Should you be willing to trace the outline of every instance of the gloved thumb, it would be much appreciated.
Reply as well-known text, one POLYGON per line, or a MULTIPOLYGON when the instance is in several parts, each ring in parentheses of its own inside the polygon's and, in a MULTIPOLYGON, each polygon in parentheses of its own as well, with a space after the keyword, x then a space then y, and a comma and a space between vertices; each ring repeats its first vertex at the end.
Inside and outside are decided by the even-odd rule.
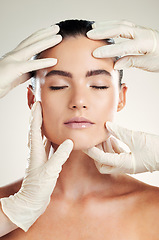
POLYGON ((31 169, 41 166, 46 160, 46 155, 44 146, 42 138, 41 128, 42 124, 42 112, 40 102, 35 102, 32 108, 31 115, 31 119, 29 135, 29 144, 28 144, 30 151, 30 159, 29 164, 31 169))
POLYGON ((66 161, 69 157, 70 154, 73 149, 74 144, 72 140, 71 139, 67 139, 58 147, 56 151, 52 156, 47 162, 46 165, 47 173, 52 176, 56 173, 56 174, 61 172, 62 166, 66 161))
MULTIPOLYGON (((144 70, 150 71, 149 68, 151 66, 149 66, 151 62, 154 58, 154 56, 147 56, 147 58, 143 58, 143 55, 139 56, 135 56, 129 55, 130 56, 126 56, 121 58, 115 63, 114 68, 115 70, 119 70, 127 68, 132 68, 130 67, 137 68, 144 70)), ((155 65, 154 67, 152 66, 154 68, 153 71, 155 71, 155 65)))

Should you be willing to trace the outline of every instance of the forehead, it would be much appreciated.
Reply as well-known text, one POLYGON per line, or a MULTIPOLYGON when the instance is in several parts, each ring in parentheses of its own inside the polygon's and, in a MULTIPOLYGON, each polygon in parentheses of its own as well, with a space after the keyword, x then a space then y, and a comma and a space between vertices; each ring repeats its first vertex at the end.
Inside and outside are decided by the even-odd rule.
POLYGON ((69 37, 65 39, 60 43, 56 46, 47 50, 43 51, 40 55, 39 58, 56 58, 58 62, 57 63, 53 68, 56 69, 71 71, 86 71, 94 69, 102 68, 107 70, 109 72, 113 70, 114 63, 114 59, 112 58, 99 59, 95 58, 92 54, 95 49, 103 46, 107 44, 103 41, 95 40, 88 39, 87 37, 83 36, 77 36, 75 37, 69 37))

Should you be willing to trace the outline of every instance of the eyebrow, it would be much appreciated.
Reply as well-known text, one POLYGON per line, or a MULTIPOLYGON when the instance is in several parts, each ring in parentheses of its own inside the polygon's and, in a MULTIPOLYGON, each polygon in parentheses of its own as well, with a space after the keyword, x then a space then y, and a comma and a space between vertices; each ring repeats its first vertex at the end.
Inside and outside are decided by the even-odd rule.
POLYGON ((59 70, 54 70, 50 71, 49 73, 47 73, 46 77, 54 75, 64 76, 67 77, 72 78, 72 74, 68 72, 59 70))
POLYGON ((97 70, 93 70, 89 71, 86 73, 86 77, 89 77, 99 75, 104 75, 111 76, 110 72, 107 71, 103 69, 99 69, 97 70))
MULTIPOLYGON (((47 76, 45 77, 54 76, 52 75, 56 76, 54 75, 62 76, 70 78, 73 78, 73 76, 70 72, 59 70, 53 70, 51 71, 45 75, 47 76)), ((100 75, 104 75, 111 76, 110 72, 107 71, 103 69, 99 69, 97 70, 93 70, 89 71, 86 73, 86 77, 88 77, 100 75)))

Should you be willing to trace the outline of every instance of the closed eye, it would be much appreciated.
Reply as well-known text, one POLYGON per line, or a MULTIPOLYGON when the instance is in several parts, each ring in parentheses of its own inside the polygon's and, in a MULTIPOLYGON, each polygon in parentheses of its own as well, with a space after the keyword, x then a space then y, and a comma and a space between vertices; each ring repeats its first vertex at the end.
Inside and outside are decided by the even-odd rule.
POLYGON ((106 86, 91 86, 92 88, 97 89, 108 89, 110 87, 106 86))
MULTIPOLYGON (((49 88, 52 90, 59 90, 69 87, 67 86, 50 86, 49 88)), ((102 89, 107 89, 110 87, 106 86, 91 86, 92 88, 97 89, 104 90, 102 89)))
POLYGON ((69 87, 67 86, 55 86, 57 87, 53 86, 48 87, 52 90, 58 90, 63 89, 69 87))

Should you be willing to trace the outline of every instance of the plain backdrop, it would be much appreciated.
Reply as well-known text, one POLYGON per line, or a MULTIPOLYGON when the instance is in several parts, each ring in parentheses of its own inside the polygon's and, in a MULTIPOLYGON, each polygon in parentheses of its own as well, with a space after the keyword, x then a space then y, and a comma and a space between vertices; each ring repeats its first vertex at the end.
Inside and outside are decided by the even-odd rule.
MULTIPOLYGON (((100 0, 96 1, 84 0, 77 1, 73 0, 62 1, 48 0, 43 1, 41 0, 0 0, 0 57, 15 48, 23 39, 39 29, 47 27, 59 21, 67 19, 84 19, 100 21, 120 20, 125 19, 140 25, 159 30, 159 13, 158 15, 159 4, 159 0, 136 0, 132 1, 124 0, 116 0, 112 1, 100 0)), ((29 81, 13 90, 6 96, 0 100, 0 187, 23 177, 28 155, 27 141, 30 110, 27 105, 26 90, 29 81)), ((127 84, 128 88, 127 97, 127 106, 117 116, 116 122, 122 126, 136 130, 140 130, 159 135, 159 73, 151 73, 140 70, 133 69, 129 70, 125 70, 123 82, 127 84)), ((152 185, 159 186, 159 171, 152 173, 144 173, 132 176, 152 185)))

